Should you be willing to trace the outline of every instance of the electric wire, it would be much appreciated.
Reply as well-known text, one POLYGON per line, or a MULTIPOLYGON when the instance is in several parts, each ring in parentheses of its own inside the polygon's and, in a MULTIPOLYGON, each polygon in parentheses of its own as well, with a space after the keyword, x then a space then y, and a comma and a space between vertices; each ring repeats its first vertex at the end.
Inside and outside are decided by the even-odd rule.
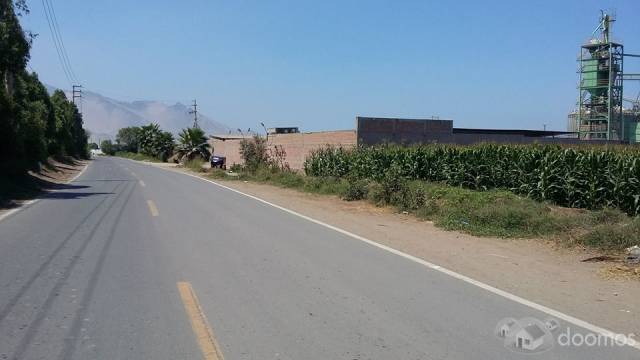
POLYGON ((55 9, 53 5, 52 0, 45 0, 49 5, 50 12, 52 16, 52 20, 54 30, 57 34, 59 42, 61 46, 61 52, 65 61, 66 61, 68 70, 72 76, 72 81, 73 79, 76 83, 80 83, 76 75, 72 66, 61 34, 59 25, 55 11, 55 9))

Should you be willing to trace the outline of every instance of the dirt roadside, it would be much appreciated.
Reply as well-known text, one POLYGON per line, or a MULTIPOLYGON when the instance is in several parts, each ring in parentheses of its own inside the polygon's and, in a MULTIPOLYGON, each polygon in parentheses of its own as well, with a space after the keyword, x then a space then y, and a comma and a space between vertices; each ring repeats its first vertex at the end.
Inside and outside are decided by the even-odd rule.
POLYGON ((35 198, 37 198, 39 191, 49 191, 54 190, 63 184, 66 184, 73 180, 78 174, 86 168, 90 161, 88 160, 82 160, 68 159, 64 163, 50 158, 45 165, 43 165, 40 171, 29 171, 25 181, 30 182, 33 189, 26 195, 22 194, 15 199, 0 203, 0 216, 19 207, 35 198))
MULTIPOLYGON (((377 207, 364 201, 346 202, 334 196, 310 194, 263 184, 229 180, 213 180, 219 183, 303 214, 436 264, 516 295, 624 335, 640 333, 640 281, 618 278, 612 279, 601 276, 613 264, 581 262, 587 258, 599 255, 586 249, 573 249, 561 248, 548 241, 536 239, 516 239, 482 238, 460 233, 441 230, 429 222, 419 220, 413 216, 396 213, 393 209, 377 207)), ((168 166, 170 170, 188 172, 194 175, 203 176, 185 169, 168 166)))

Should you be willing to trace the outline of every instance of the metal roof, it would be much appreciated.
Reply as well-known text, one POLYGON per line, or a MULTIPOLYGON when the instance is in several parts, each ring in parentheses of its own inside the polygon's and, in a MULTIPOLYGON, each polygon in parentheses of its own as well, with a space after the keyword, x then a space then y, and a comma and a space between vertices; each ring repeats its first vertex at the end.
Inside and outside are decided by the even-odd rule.
POLYGON ((453 128, 453 133, 466 134, 485 134, 508 135, 521 135, 527 137, 548 137, 562 135, 567 135, 576 134, 573 132, 564 131, 538 130, 512 129, 484 129, 462 128, 453 128))

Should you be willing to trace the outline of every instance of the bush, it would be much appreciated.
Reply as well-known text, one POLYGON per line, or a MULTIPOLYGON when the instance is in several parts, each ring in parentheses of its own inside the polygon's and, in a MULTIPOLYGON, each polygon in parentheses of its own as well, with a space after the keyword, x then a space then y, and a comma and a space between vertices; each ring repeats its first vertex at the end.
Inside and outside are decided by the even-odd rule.
POLYGON ((188 160, 184 162, 184 167, 196 172, 206 172, 206 169, 202 167, 204 163, 200 158, 196 158, 194 159, 188 160))
POLYGON ((368 187, 369 183, 365 180, 359 179, 354 179, 348 182, 348 186, 345 192, 342 197, 343 200, 350 201, 361 200, 367 198, 368 192, 369 191, 368 187))
POLYGON ((101 143, 101 149, 104 154, 112 156, 115 155, 118 150, 117 145, 113 144, 111 140, 103 140, 101 143))
POLYGON ((585 245, 599 248, 605 250, 619 250, 640 244, 640 218, 637 217, 622 224, 618 223, 614 224, 607 223, 597 226, 591 231, 579 238, 579 242, 585 245))
POLYGON ((265 139, 256 135, 250 139, 242 139, 240 143, 240 152, 241 156, 244 161, 244 166, 251 171, 256 171, 258 168, 267 166, 269 161, 268 151, 265 139))

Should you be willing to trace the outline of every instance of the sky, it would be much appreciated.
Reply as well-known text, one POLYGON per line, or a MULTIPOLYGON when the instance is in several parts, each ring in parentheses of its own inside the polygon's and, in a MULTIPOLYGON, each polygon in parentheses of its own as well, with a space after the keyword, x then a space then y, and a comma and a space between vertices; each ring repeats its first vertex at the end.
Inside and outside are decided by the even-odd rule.
MULTIPOLYGON (((566 116, 575 106, 578 80, 576 59, 580 44, 586 41, 598 23, 599 9, 615 9, 617 20, 613 27, 614 37, 622 40, 628 53, 640 53, 640 0, 477 1, 473 0, 427 1, 351 1, 347 0, 285 1, 221 1, 115 0, 109 1, 51 0, 74 74, 86 89, 123 101, 146 100, 188 104, 196 98, 201 112, 232 127, 257 129, 261 121, 267 126, 298 126, 304 131, 354 129, 356 116, 453 119, 456 127, 495 128, 566 129, 566 116)), ((41 1, 27 1, 32 12, 21 19, 24 28, 38 34, 32 48, 30 65, 44 83, 67 89, 71 87, 58 60, 41 1)), ((640 73, 640 59, 627 58, 624 70, 640 73)), ((625 85, 625 97, 636 97, 639 90, 638 84, 625 85)))

